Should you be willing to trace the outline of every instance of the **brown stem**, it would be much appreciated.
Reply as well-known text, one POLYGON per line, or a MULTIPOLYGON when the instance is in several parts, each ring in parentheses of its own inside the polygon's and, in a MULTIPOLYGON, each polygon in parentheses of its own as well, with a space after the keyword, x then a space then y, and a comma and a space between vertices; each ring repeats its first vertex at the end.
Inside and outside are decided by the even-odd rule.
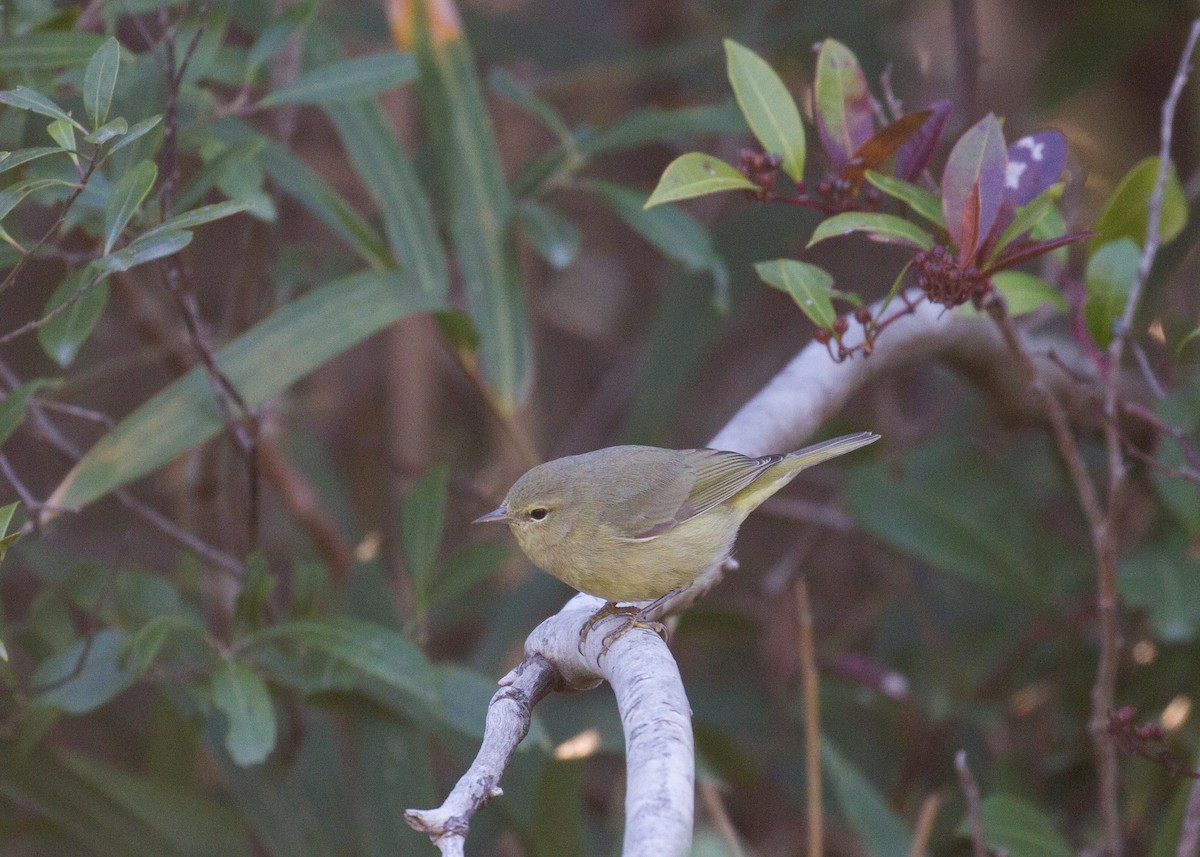
POLYGON ((980 804, 980 792, 978 784, 968 766, 966 750, 959 750, 955 757, 955 765, 967 805, 967 813, 973 853, 973 857, 987 857, 987 849, 985 843, 985 835, 980 804))
POLYGON ((812 857, 822 857, 824 837, 823 830, 823 809, 821 767, 821 735, 819 715, 819 675, 816 662, 813 621, 806 581, 802 575, 796 582, 796 596, 799 621, 799 643, 804 705, 805 765, 807 792, 807 856, 812 857))

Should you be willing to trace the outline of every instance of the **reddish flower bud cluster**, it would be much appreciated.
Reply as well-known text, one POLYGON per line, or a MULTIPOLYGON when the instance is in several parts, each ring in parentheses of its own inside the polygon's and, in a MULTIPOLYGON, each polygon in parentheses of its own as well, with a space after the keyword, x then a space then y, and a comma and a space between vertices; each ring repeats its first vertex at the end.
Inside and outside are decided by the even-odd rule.
POLYGON ((974 265, 962 268, 945 245, 937 245, 928 251, 919 251, 912 259, 918 273, 918 284, 932 302, 951 308, 965 303, 970 299, 978 308, 990 289, 990 282, 974 265))
POLYGON ((777 174, 782 162, 781 156, 775 154, 760 152, 748 148, 744 148, 739 151, 739 170, 749 179, 765 191, 769 191, 774 184, 777 174))
POLYGON ((1150 722, 1136 723, 1136 710, 1131 706, 1125 706, 1110 713, 1107 730, 1115 739, 1119 747, 1128 754, 1140 756, 1161 765, 1173 776, 1200 779, 1200 771, 1192 770, 1181 765, 1171 755, 1166 745, 1166 733, 1160 725, 1150 722))

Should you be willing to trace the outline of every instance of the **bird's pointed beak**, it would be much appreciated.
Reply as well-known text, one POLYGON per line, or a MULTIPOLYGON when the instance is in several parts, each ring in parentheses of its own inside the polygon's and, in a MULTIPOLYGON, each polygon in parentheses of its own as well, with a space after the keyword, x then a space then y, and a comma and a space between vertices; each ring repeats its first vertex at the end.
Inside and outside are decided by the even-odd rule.
POLYGON ((507 508, 503 505, 493 511, 479 517, 472 522, 473 524, 495 522, 508 522, 510 519, 507 508))

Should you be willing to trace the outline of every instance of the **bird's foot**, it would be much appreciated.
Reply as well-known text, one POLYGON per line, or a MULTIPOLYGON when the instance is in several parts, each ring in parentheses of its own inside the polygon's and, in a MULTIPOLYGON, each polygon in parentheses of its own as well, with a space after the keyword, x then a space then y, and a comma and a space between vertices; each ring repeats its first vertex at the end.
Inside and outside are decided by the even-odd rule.
POLYGON ((668 633, 666 626, 662 622, 646 619, 647 611, 657 606, 658 601, 646 608, 639 608, 633 605, 618 606, 615 602, 608 602, 594 614, 582 625, 579 637, 579 650, 581 654, 584 641, 587 635, 600 620, 613 616, 624 616, 623 621, 603 638, 601 651, 599 657, 604 656, 614 642, 630 630, 636 628, 644 628, 654 631, 666 640, 668 633))

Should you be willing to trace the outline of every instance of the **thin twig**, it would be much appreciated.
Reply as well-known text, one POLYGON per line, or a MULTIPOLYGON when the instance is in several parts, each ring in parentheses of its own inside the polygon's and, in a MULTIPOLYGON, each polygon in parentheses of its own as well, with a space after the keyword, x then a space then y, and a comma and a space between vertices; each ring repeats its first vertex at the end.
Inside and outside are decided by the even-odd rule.
POLYGON ((83 297, 85 293, 97 283, 100 275, 93 275, 64 301, 45 315, 40 318, 32 320, 6 334, 0 336, 0 346, 10 341, 44 326, 69 309, 83 297))
POLYGON ((1097 598, 1100 627, 1100 656, 1093 688, 1090 730, 1097 750, 1100 787, 1100 809, 1104 827, 1104 849, 1110 857, 1118 857, 1123 851, 1119 801, 1119 776, 1116 744, 1108 728, 1108 719, 1114 705, 1120 645, 1117 616, 1116 569, 1116 530, 1121 516, 1128 471, 1118 424, 1120 367, 1140 298, 1158 250, 1164 189, 1171 166, 1171 144, 1176 106, 1189 75, 1191 59, 1200 33, 1200 18, 1192 23, 1169 94, 1163 104, 1160 132, 1159 168, 1148 203, 1146 234, 1137 271, 1120 318, 1115 324, 1107 355, 1107 375, 1105 389, 1105 443, 1109 470, 1108 507, 1099 535, 1099 582, 1097 598))
POLYGON ((933 792, 928 795, 921 804, 914 830, 913 838, 908 857, 922 857, 928 852, 928 847, 943 800, 940 792, 933 792))
POLYGON ((735 857, 744 857, 744 852, 735 828, 732 823, 717 785, 711 780, 707 778, 700 778, 698 782, 699 791, 707 812, 710 818, 724 839, 730 853, 735 857))
POLYGON ((1182 822, 1176 857, 1200 857, 1200 779, 1193 784, 1186 806, 1182 822))
POLYGON ((799 647, 803 692, 804 713, 807 833, 808 844, 807 853, 810 857, 822 857, 824 840, 821 759, 821 735, 819 715, 819 675, 816 662, 813 621, 805 577, 799 576, 795 588, 799 622, 799 647))
POLYGON ((987 857, 987 850, 985 842, 985 835, 980 804, 980 791, 977 783, 967 764, 966 750, 959 750, 955 757, 955 765, 963 793, 966 800, 970 835, 974 857, 987 857))

